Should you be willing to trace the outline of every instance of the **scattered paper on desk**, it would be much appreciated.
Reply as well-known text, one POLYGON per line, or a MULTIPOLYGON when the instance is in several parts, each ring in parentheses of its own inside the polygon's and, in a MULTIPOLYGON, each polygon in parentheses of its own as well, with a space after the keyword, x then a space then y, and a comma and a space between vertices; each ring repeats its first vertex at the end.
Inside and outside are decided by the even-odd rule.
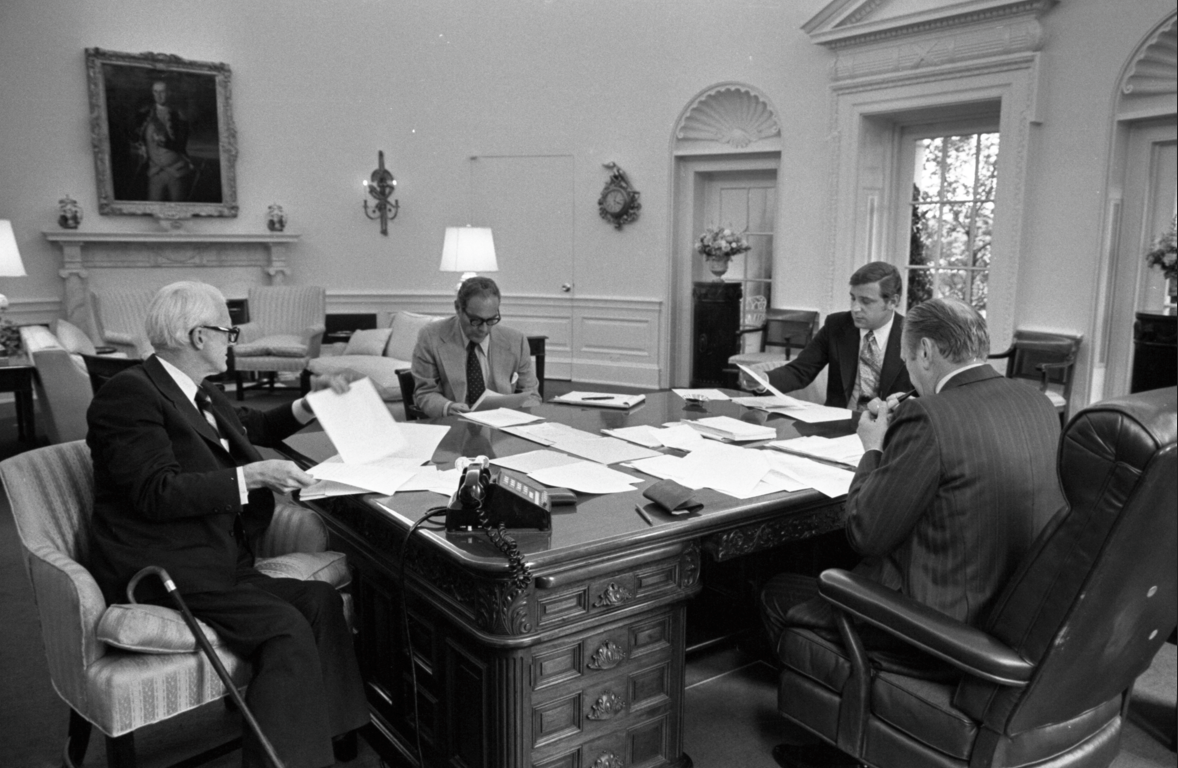
POLYGON ((788 396, 782 395, 770 395, 766 396, 749 396, 732 398, 732 402, 745 407, 776 412, 786 412, 790 409, 806 407, 813 404, 788 396))
POLYGON ((506 427, 502 430, 506 432, 547 446, 552 446, 562 439, 581 439, 585 436, 593 436, 591 433, 555 422, 543 422, 543 423, 506 427))
POLYGON ((809 423, 817 423, 848 420, 852 419, 852 411, 848 409, 832 407, 814 404, 810 404, 806 407, 797 409, 790 409, 786 415, 797 420, 809 423))
POLYGON ((484 411, 501 408, 507 409, 521 407, 525 404, 532 395, 526 392, 507 394, 499 393, 487 388, 471 407, 473 411, 484 411))
POLYGON ((740 496, 750 493, 771 469, 762 452, 719 443, 709 443, 685 456, 681 469, 694 482, 734 496, 740 496))
POLYGON ((605 465, 589 461, 578 461, 573 463, 534 471, 528 475, 539 482, 552 487, 565 487, 575 491, 591 494, 621 493, 634 490, 633 484, 641 481, 639 478, 611 469, 605 465))
POLYGON ((711 401, 725 401, 731 398, 719 389, 699 388, 697 389, 672 389, 674 393, 685 399, 690 398, 700 398, 711 401))
POLYGON ((456 490, 458 483, 458 475, 457 470, 439 471, 436 465, 419 467, 414 475, 398 489, 397 493, 413 491, 427 491, 449 496, 456 490))
POLYGON ((534 471, 576 462, 580 460, 565 453, 542 449, 505 457, 494 458, 490 460, 492 464, 528 474, 534 471))
POLYGON ((553 447, 565 452, 606 465, 661 455, 656 451, 612 437, 602 437, 589 435, 585 438, 577 439, 569 438, 559 439, 553 447))
POLYGON ((419 465, 430 461, 441 442, 449 432, 451 426, 411 422, 397 424, 401 437, 406 441, 404 446, 390 454, 387 458, 412 459, 419 465))
POLYGON ((574 391, 552 398, 551 402, 557 403, 598 407, 626 409, 645 401, 645 394, 621 394, 597 392, 588 392, 574 391))
POLYGON ((836 438, 828 438, 814 435, 770 442, 767 447, 856 467, 865 452, 862 443, 857 434, 851 434, 836 438))
POLYGON ((743 500, 779 492, 792 492, 804 489, 808 486, 776 471, 771 469, 751 491, 741 496, 728 491, 721 491, 727 494, 743 500))
POLYGON ((308 474, 322 480, 328 480, 387 495, 392 495, 407 481, 416 474, 420 464, 411 459, 387 458, 365 464, 353 464, 342 461, 338 457, 334 457, 309 469, 308 474))
POLYGON ((772 469, 823 494, 832 498, 846 494, 854 477, 853 472, 806 458, 776 451, 766 450, 761 452, 768 461, 772 469))
POLYGON ((702 432, 706 435, 736 442, 748 442, 760 440, 771 440, 777 437, 777 432, 774 427, 747 422, 728 416, 713 416, 685 422, 689 426, 702 432))
POLYGON ((654 427, 642 425, 640 426, 624 427, 612 429, 601 429, 604 434, 621 439, 649 448, 659 448, 664 445, 659 436, 660 429, 654 427))
POLYGON ((364 378, 351 383, 347 392, 341 394, 327 388, 307 394, 306 400, 345 463, 362 464, 391 455, 405 446, 406 442, 397 424, 382 401, 370 379, 364 378))
POLYGON ((498 428, 508 427, 532 422, 540 420, 542 417, 507 408, 498 408, 490 410, 464 413, 460 417, 479 423, 498 428))
POLYGON ((663 427, 656 434, 665 447, 686 451, 694 450, 705 444, 705 439, 701 433, 686 423, 677 423, 663 427))
POLYGON ((303 501, 341 495, 349 495, 371 493, 369 490, 329 480, 320 480, 313 485, 299 491, 299 499, 303 501))

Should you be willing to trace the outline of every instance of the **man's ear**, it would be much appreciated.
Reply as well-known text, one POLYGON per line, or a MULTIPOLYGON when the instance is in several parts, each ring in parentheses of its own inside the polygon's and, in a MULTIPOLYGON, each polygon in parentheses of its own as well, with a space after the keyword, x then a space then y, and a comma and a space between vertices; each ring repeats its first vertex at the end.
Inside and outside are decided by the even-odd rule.
POLYGON ((928 368, 934 361, 938 353, 937 348, 933 340, 927 337, 921 337, 917 352, 918 360, 921 364, 923 368, 928 368))

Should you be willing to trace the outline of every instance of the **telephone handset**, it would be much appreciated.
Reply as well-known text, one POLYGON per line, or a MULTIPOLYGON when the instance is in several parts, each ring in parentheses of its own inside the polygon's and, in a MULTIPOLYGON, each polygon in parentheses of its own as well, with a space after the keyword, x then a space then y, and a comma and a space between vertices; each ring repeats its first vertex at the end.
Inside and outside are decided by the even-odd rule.
POLYGON ((446 516, 446 531, 468 531, 477 526, 485 531, 488 538, 508 559, 517 585, 524 588, 532 578, 515 542, 507 533, 507 529, 532 529, 546 531, 551 529, 551 503, 544 488, 532 485, 501 471, 493 475, 486 455, 474 459, 460 458, 455 463, 460 472, 459 485, 451 499, 446 516))

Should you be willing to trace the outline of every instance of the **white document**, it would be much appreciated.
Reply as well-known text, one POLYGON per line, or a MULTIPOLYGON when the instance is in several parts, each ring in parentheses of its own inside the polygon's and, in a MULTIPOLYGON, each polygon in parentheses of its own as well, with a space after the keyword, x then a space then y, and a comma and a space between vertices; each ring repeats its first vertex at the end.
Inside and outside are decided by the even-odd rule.
POLYGON ((592 433, 555 422, 545 422, 541 423, 502 428, 505 432, 548 446, 552 446, 562 439, 582 439, 587 436, 592 437, 592 433))
POLYGON ((777 430, 773 427, 746 422, 729 416, 713 416, 685 422, 691 427, 711 436, 735 442, 748 442, 760 440, 771 440, 777 437, 777 430))
POLYGON ((528 474, 533 471, 566 464, 578 462, 578 459, 561 452, 542 449, 505 457, 490 459, 491 464, 528 474))
POLYGON ((768 396, 752 396, 732 398, 732 402, 745 407, 774 412, 786 412, 794 408, 803 408, 813 404, 785 395, 770 395, 768 396))
POLYGON ((827 496, 832 498, 846 494, 854 477, 853 472, 803 457, 770 450, 761 451, 774 470, 827 496))
POLYGON ((602 437, 590 435, 583 439, 564 438, 557 441, 553 447, 565 452, 606 465, 661 455, 656 451, 612 437, 602 437))
MULTIPOLYGON (((655 457, 629 462, 625 465, 660 479, 675 479, 683 474, 684 457, 663 454, 655 457)), ((688 488, 698 489, 704 486, 681 480, 675 480, 688 488)))
POLYGON ((352 383, 346 393, 339 394, 328 388, 307 394, 306 400, 345 463, 362 464, 394 454, 406 444, 399 427, 378 394, 371 380, 364 378, 352 383))
POLYGON ((335 457, 308 470, 308 474, 318 479, 332 481, 387 495, 393 494, 418 471, 420 463, 412 459, 387 458, 365 464, 348 464, 335 457))
POLYGON ((857 433, 836 438, 828 438, 820 436, 808 436, 770 442, 767 447, 856 467, 865 452, 857 433))
POLYGON ((682 422, 666 426, 658 431, 657 436, 665 447, 686 451, 693 451, 706 443, 705 439, 701 433, 687 424, 682 422))
POLYGON ((744 500, 779 492, 792 492, 809 487, 783 474, 771 469, 752 491, 745 495, 738 495, 728 492, 724 493, 744 500))
POLYGON ((645 394, 620 394, 597 392, 584 392, 574 391, 553 398, 551 402, 558 403, 620 409, 627 409, 645 401, 645 394))
POLYGON ((450 427, 446 425, 427 424, 415 422, 396 423, 401 436, 405 441, 405 445, 391 454, 387 458, 412 459, 419 465, 430 461, 441 442, 449 432, 450 427))
POLYGON ((472 406, 472 411, 482 411, 500 408, 513 408, 522 407, 530 397, 529 393, 502 394, 487 388, 472 406))
POLYGON ((479 423, 498 428, 508 427, 532 422, 540 420, 542 417, 506 408, 497 408, 490 410, 464 413, 460 414, 462 418, 479 423))
POLYGON ((530 472, 529 476, 539 482, 552 487, 564 487, 576 491, 592 494, 621 493, 634 490, 633 484, 640 482, 640 478, 631 476, 595 462, 586 461, 577 462, 530 472))
POLYGON ((457 470, 439 471, 435 464, 418 468, 416 473, 404 484, 399 488, 397 492, 424 491, 438 493, 445 496, 451 496, 457 487, 458 482, 457 470))
MULTIPOLYGON (((771 467, 764 457, 762 452, 719 443, 709 443, 685 456, 681 469, 693 482, 735 496, 742 496, 751 492, 769 472, 771 467)), ((683 483, 677 476, 676 481, 683 483)))
POLYGON ((775 396, 788 403, 784 406, 777 406, 788 409, 781 412, 773 408, 774 412, 784 413, 792 418, 809 423, 848 420, 852 418, 852 412, 848 409, 830 407, 801 401, 787 396, 772 386, 765 375, 742 364, 738 363, 739 368, 763 386, 775 396))
POLYGON ((321 480, 312 485, 299 491, 299 499, 305 501, 334 496, 370 493, 371 491, 361 488, 329 480, 321 480))
POLYGON ((689 398, 698 398, 710 401, 725 401, 731 398, 719 389, 682 389, 671 389, 674 393, 685 399, 689 398))
POLYGON ((659 436, 660 429, 650 426, 635 426, 612 429, 602 429, 602 433, 614 437, 649 448, 661 448, 663 444, 659 436))

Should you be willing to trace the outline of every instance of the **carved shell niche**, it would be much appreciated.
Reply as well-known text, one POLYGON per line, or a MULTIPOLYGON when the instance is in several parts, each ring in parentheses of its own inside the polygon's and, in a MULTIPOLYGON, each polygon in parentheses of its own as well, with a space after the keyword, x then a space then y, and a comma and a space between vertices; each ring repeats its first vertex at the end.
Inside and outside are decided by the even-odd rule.
POLYGON ((1147 95, 1165 93, 1174 93, 1178 88, 1178 68, 1174 65, 1178 57, 1178 18, 1174 18, 1167 25, 1156 32, 1133 64, 1122 86, 1122 93, 1126 95, 1147 95))
POLYGON ((724 86, 704 94, 696 100, 681 122, 676 134, 678 139, 713 141, 723 143, 742 149, 757 141, 781 134, 780 126, 773 110, 767 102, 748 88, 736 86, 724 86))

